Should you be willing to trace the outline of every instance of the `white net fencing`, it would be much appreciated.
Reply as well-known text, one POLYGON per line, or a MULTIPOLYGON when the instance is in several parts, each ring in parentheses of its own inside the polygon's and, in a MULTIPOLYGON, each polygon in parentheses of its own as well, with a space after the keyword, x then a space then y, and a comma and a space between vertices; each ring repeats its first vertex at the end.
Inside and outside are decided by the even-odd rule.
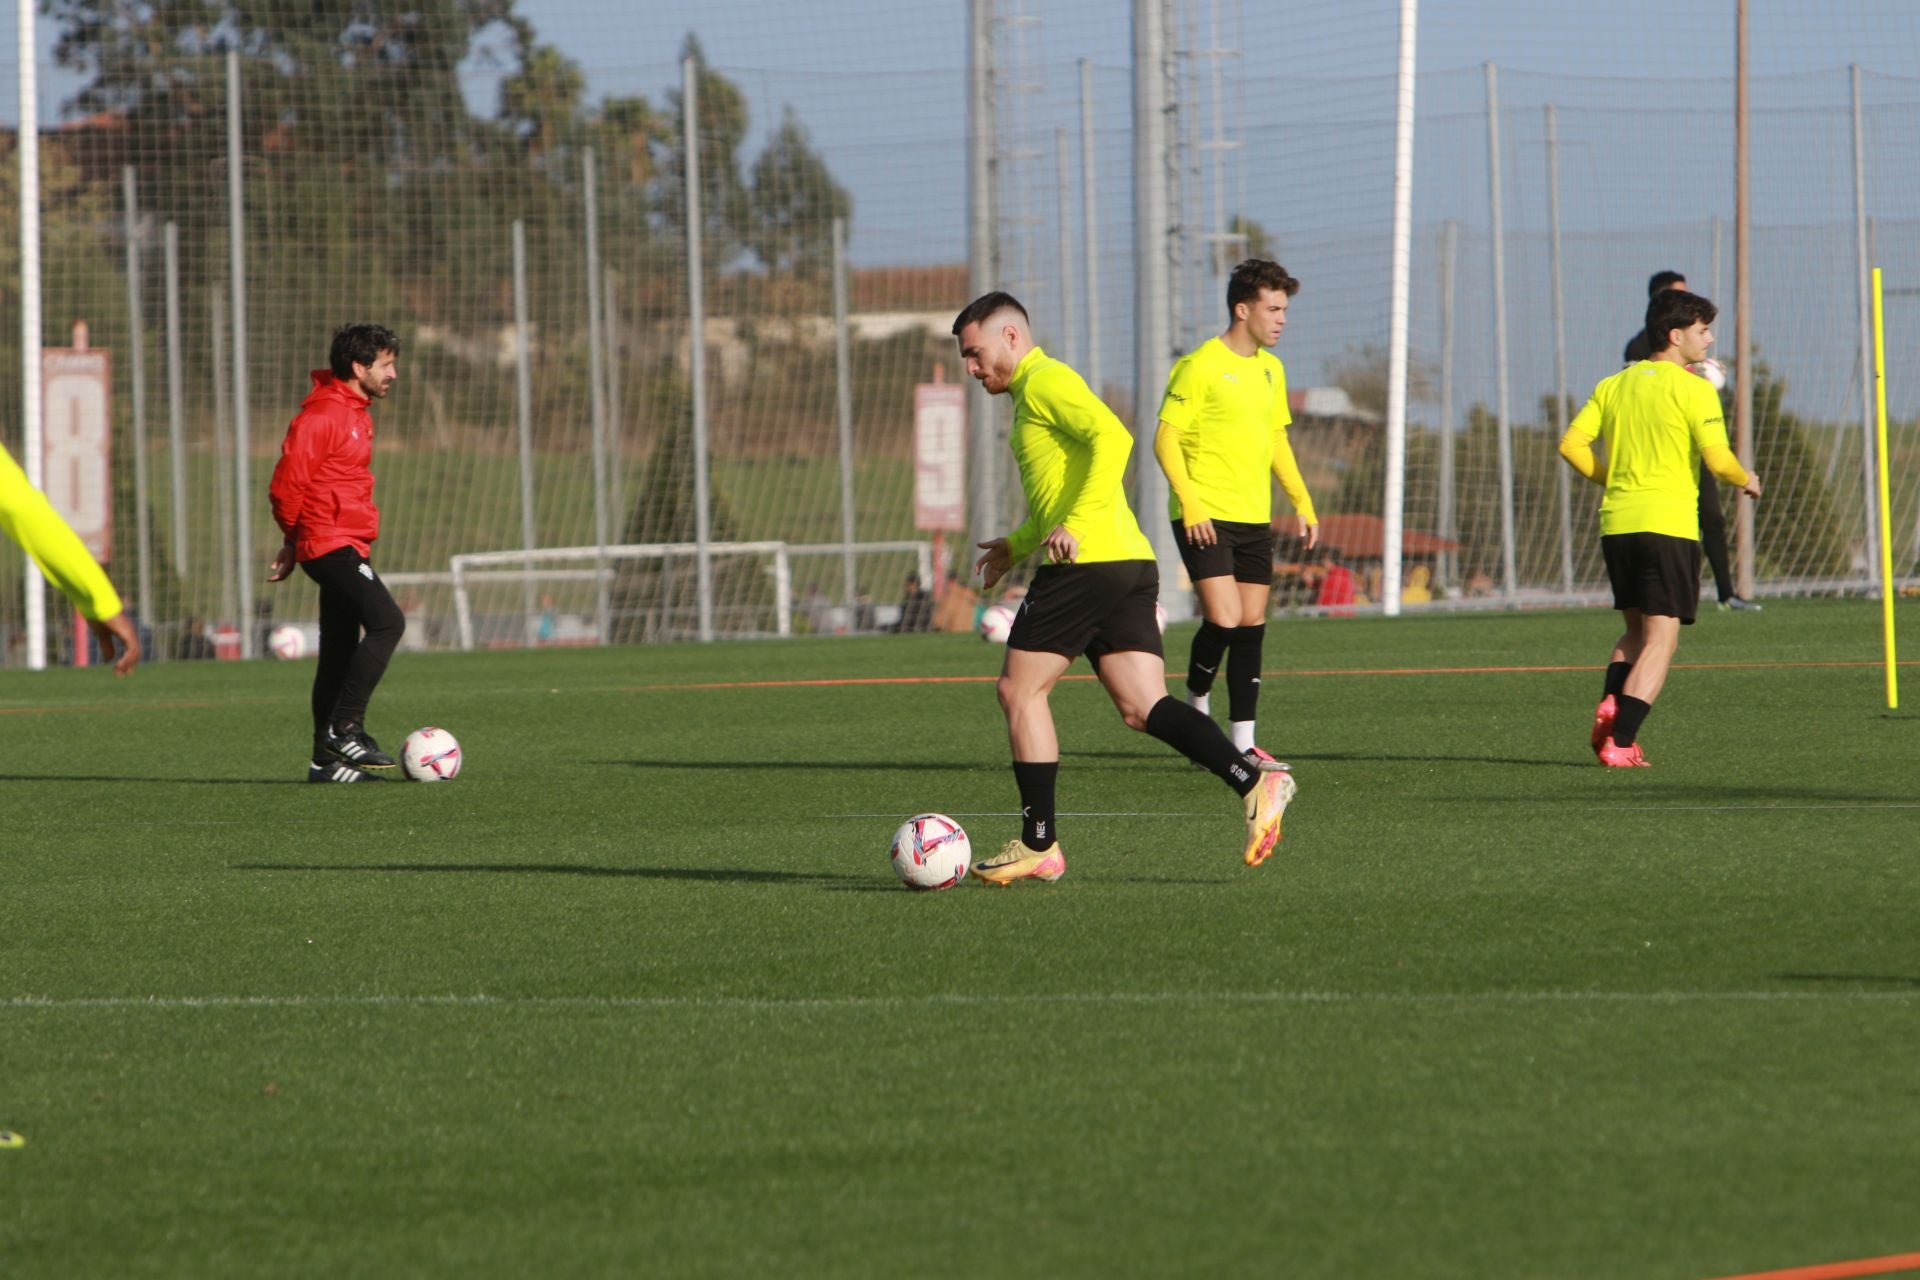
MULTIPOLYGON (((258 649, 273 622, 311 623, 312 592, 263 582, 278 540, 263 495, 281 435, 339 323, 372 319, 401 334, 401 380, 376 411, 380 565, 432 644, 457 644, 450 562, 470 553, 679 544, 835 546, 791 561, 793 599, 822 602, 854 628, 900 602, 919 554, 854 544, 929 544, 931 587, 965 571, 966 532, 916 527, 915 386, 964 381, 946 328, 968 295, 969 85, 985 76, 993 126, 977 138, 993 182, 995 280, 1027 301, 1042 343, 1074 363, 1136 427, 1133 332, 1144 309, 1167 313, 1178 350, 1219 331, 1225 270, 1247 253, 1278 257, 1305 283, 1280 348, 1296 397, 1294 438, 1330 537, 1316 562, 1282 566, 1281 606, 1312 607, 1334 569, 1378 599, 1397 2, 1366 0, 1339 6, 1172 0, 1165 6, 1171 198, 1180 262, 1165 297, 1135 298, 1134 94, 1129 8, 1104 0, 981 0, 985 44, 971 43, 967 5, 850 0, 799 7, 747 0, 640 8, 588 0, 440 0, 336 6, 46 0, 39 71, 43 343, 65 348, 78 321, 111 356, 111 574, 165 657, 258 649), (699 171, 699 343, 687 206, 689 64, 699 171), (229 184, 228 107, 237 91, 241 183, 229 184), (237 294, 232 253, 235 203, 245 252, 237 294)), ((1602 586, 1589 492, 1556 461, 1562 392, 1576 409, 1637 326, 1649 273, 1671 267, 1722 305, 1721 354, 1733 353, 1733 18, 1649 41, 1669 10, 1629 0, 1605 23, 1502 1, 1472 15, 1425 6, 1416 133, 1411 380, 1406 480, 1407 582, 1442 599, 1584 597, 1602 586)), ((1871 590, 1874 542, 1858 291, 1862 260, 1886 269, 1895 565, 1907 577, 1920 559, 1920 83, 1898 52, 1920 46, 1920 15, 1899 0, 1844 0, 1816 15, 1755 17, 1753 112, 1755 453, 1769 492, 1756 510, 1755 564, 1761 592, 1871 590)), ((540 637, 542 617, 587 618, 595 641, 778 631, 765 562, 709 555, 707 607, 686 613, 684 573, 602 573, 486 587, 500 637, 540 637)), ((0 180, 0 349, 19 349, 16 134, 0 180)), ((21 661, 21 560, 0 555, 0 656, 21 661)), ((0 380, 0 436, 19 453, 22 386, 16 370, 0 380)), ((967 477, 1016 517, 1005 470, 967 477)), ((0 104, 17 97, 12 56, 0 66, 0 104)))

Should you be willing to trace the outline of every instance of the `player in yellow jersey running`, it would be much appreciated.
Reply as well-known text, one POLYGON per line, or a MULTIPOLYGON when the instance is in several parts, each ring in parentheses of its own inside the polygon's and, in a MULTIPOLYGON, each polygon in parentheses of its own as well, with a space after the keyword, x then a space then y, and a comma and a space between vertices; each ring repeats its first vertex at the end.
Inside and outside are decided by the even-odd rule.
POLYGON ((1272 476, 1278 478, 1303 525, 1306 548, 1318 545, 1318 520, 1288 438, 1290 416, 1284 366, 1271 352, 1284 328, 1289 304, 1301 284, 1276 262, 1250 258, 1233 269, 1226 292, 1229 326, 1174 364, 1160 411, 1154 451, 1169 482, 1169 511, 1177 544, 1201 604, 1204 620, 1193 640, 1186 681, 1190 705, 1210 713, 1210 691, 1225 656, 1232 744, 1264 770, 1285 768, 1254 742, 1267 609, 1273 575, 1272 476))
POLYGON ((1074 370, 1034 346, 1025 309, 1009 294, 994 291, 968 304, 952 325, 966 370, 991 394, 1009 394, 1015 403, 1010 441, 1030 515, 1012 534, 985 542, 975 568, 989 589, 1017 562, 1044 547, 1049 562, 1037 571, 1013 625, 996 691, 1007 722, 1023 815, 1022 834, 973 869, 982 879, 1003 885, 1021 879, 1056 881, 1067 869, 1056 829, 1055 796, 1059 752, 1049 693, 1076 657, 1085 654, 1128 727, 1156 736, 1221 778, 1243 798, 1247 827, 1244 862, 1259 866, 1281 838, 1281 818, 1296 789, 1288 773, 1260 773, 1236 751, 1212 720, 1168 694, 1156 611, 1159 575, 1152 551, 1124 497, 1123 477, 1133 438, 1074 370))
POLYGON ((120 598, 97 561, 40 491, 34 488, 10 454, 0 447, 0 528, 33 557, 47 578, 81 613, 107 661, 111 661, 117 676, 131 673, 142 652, 136 629, 123 608, 120 598))
POLYGON ((1682 626, 1693 624, 1699 599, 1701 558, 1698 478, 1701 465, 1755 499, 1761 495, 1760 480, 1744 469, 1729 447, 1718 391, 1686 367, 1704 359, 1714 340, 1710 327, 1718 311, 1705 297, 1674 288, 1657 292, 1648 305, 1646 327, 1651 356, 1601 381, 1563 436, 1559 451, 1582 475, 1606 487, 1600 513, 1602 549, 1617 608, 1624 614, 1625 630, 1614 647, 1589 738, 1596 755, 1609 768, 1647 765, 1636 736, 1666 680, 1682 626), (1605 439, 1606 459, 1595 457, 1594 440, 1605 439))

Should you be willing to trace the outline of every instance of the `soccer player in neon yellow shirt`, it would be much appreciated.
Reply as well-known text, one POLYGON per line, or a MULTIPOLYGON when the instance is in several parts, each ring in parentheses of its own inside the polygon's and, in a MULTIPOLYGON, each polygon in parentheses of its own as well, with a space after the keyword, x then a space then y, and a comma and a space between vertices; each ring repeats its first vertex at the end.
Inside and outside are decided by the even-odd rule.
POLYGON ((136 629, 101 566, 42 493, 31 485, 21 467, 5 449, 0 447, 0 528, 33 557, 47 578, 74 605, 97 640, 104 658, 112 662, 115 673, 123 676, 131 672, 142 654, 136 629))
POLYGON ((1761 481, 1744 469, 1729 447, 1718 391, 1686 367, 1705 359, 1714 339, 1710 326, 1718 311, 1707 298, 1679 289, 1656 292, 1648 306, 1646 327, 1651 356, 1601 381, 1562 437, 1559 453, 1584 476, 1606 488, 1600 511, 1602 549, 1617 608, 1623 613, 1626 629, 1614 646, 1591 731, 1591 745, 1602 763, 1612 768, 1647 765, 1636 736, 1666 680, 1682 626, 1693 624, 1699 599, 1701 558, 1698 478, 1701 467, 1758 499, 1761 481), (1591 447, 1596 438, 1605 440, 1606 456, 1602 461, 1591 447))
POLYGON ((1169 511, 1180 552, 1201 603, 1204 620, 1193 641, 1187 676, 1188 702, 1203 712, 1210 712, 1210 690, 1225 655, 1232 743, 1264 770, 1285 768, 1254 742, 1267 609, 1273 576, 1272 477, 1277 477, 1302 522, 1307 549, 1318 544, 1318 520, 1287 435, 1291 421, 1284 367, 1271 352, 1285 326, 1288 306, 1301 284, 1276 262, 1250 258, 1234 268, 1227 285, 1228 328, 1175 363, 1160 410, 1154 450, 1170 484, 1169 511))
POLYGON ((1030 512, 1013 533, 984 542, 975 568, 990 589, 1019 561, 1044 548, 1049 562, 1036 572, 1010 633, 997 691, 1007 724, 1023 814, 1022 834, 973 868, 984 880, 1005 885, 1021 878, 1052 882, 1066 872, 1054 814, 1059 748, 1049 703, 1051 690, 1076 657, 1085 654, 1128 727, 1156 736, 1220 778, 1243 798, 1248 832, 1242 859, 1250 866, 1264 862, 1280 838, 1282 813, 1296 790, 1290 774, 1258 771, 1237 752, 1211 719, 1168 694, 1157 618, 1158 572, 1153 553, 1124 497, 1123 477, 1133 438, 1074 370, 1033 345, 1027 312, 1010 294, 994 291, 967 305, 952 325, 967 372, 991 394, 1009 394, 1015 404, 1010 442, 1030 512))

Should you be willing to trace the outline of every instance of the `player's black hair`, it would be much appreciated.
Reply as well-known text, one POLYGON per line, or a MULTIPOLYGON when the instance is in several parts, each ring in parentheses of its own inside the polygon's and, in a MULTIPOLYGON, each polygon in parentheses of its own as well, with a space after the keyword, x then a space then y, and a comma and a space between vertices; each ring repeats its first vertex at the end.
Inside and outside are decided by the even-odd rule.
POLYGON ((960 312, 952 326, 952 333, 956 338, 968 326, 983 321, 1004 308, 1010 308, 1018 312, 1024 321, 1031 322, 1027 312, 1021 303, 1010 294, 1003 291, 993 291, 981 296, 970 303, 960 312))
POLYGON ((1650 299, 1656 296, 1661 292, 1677 286, 1684 287, 1686 278, 1683 273, 1671 270, 1662 270, 1652 275, 1648 282, 1648 295, 1650 299))
POLYGON ((338 379, 352 378, 354 363, 366 366, 373 365, 382 351, 400 353, 396 334, 382 325, 361 323, 344 325, 335 331, 332 338, 329 357, 330 368, 338 379))
POLYGON ((1648 304, 1645 320, 1646 335, 1652 352, 1665 351, 1671 344, 1671 330, 1688 328, 1697 321, 1711 325, 1717 317, 1717 306, 1703 296, 1680 289, 1665 289, 1655 294, 1648 304))
POLYGON ((1281 291, 1291 298, 1300 288, 1299 280, 1291 276, 1282 265, 1270 260, 1251 258, 1240 262, 1233 270, 1228 281, 1226 297, 1229 318, 1233 316, 1233 308, 1240 303, 1255 301, 1262 290, 1281 291))

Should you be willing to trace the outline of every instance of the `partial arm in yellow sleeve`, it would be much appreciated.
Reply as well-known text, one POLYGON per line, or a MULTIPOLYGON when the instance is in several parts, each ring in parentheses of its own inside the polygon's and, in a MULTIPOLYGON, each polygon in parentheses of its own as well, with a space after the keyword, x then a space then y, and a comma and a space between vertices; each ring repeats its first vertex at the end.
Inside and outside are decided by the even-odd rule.
MULTIPOLYGON (((1058 522, 1081 537, 1092 524, 1091 517, 1113 503, 1123 492, 1126 465, 1133 446, 1132 436, 1108 406, 1096 396, 1076 374, 1067 373, 1050 379, 1046 392, 1057 428, 1090 446, 1092 458, 1083 482, 1068 504, 1066 516, 1058 522)), ((1052 530, 1038 531, 1043 540, 1052 530)))
POLYGON ((1590 399, 1573 420, 1563 435, 1559 448, 1560 455, 1583 476, 1597 484, 1604 486, 1607 480, 1606 466, 1597 456, 1591 446, 1599 434, 1600 412, 1595 401, 1590 399))
POLYGON ((1750 482, 1751 478, 1730 447, 1722 445, 1711 445, 1702 450, 1702 458, 1708 469, 1721 480, 1743 490, 1750 482))
POLYGON ((1312 501, 1289 440, 1287 432, 1283 426, 1275 432, 1272 459, 1272 470, 1302 522, 1308 526, 1318 525, 1318 521, 1312 501))
POLYGON ((122 601, 95 558, 41 492, 33 487, 11 455, 0 449, 0 528, 31 555, 51 583, 90 621, 101 621, 123 612, 122 601))
POLYGON ((78 608, 118 675, 129 673, 142 653, 136 632, 113 586, 94 557, 6 450, 0 447, 0 528, 33 557, 47 578, 78 608), (116 642, 121 652, 115 661, 116 642))
POLYGON ((1192 491, 1189 474, 1186 469, 1180 429, 1163 420, 1159 422, 1154 442, 1154 453, 1180 505, 1183 523, 1190 527, 1210 519, 1210 513, 1192 491))

